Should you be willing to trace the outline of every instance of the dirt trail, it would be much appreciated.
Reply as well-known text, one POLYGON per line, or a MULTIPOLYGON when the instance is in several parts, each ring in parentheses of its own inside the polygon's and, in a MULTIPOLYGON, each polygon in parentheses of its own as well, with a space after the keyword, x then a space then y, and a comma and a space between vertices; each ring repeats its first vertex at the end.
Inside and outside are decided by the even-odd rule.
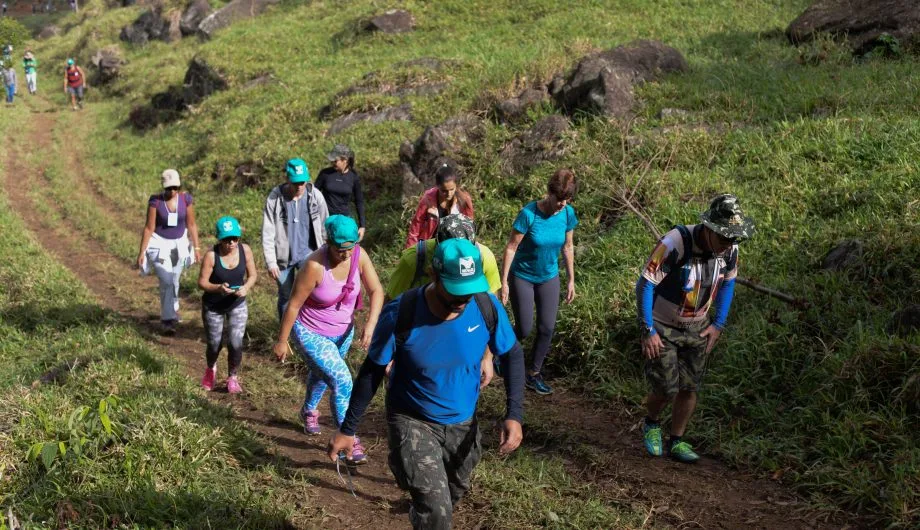
MULTIPOLYGON (((623 411, 596 406, 574 391, 558 389, 554 395, 539 399, 528 393, 528 417, 539 418, 539 425, 525 425, 525 444, 535 450, 564 456, 569 470, 581 480, 595 484, 596 491, 613 503, 644 506, 648 511, 648 524, 692 528, 840 528, 839 522, 827 522, 778 483, 731 470, 719 461, 705 457, 694 467, 645 456, 635 426, 636 420, 623 411), (581 446, 590 446, 595 456, 579 459, 581 446)), ((9 147, 5 187, 11 203, 43 246, 87 284, 105 306, 137 323, 150 339, 178 358, 195 381, 200 375, 204 347, 200 339, 204 335, 198 318, 187 318, 175 337, 159 337, 155 332, 155 279, 141 278, 127 263, 112 256, 100 244, 67 224, 63 211, 64 224, 52 229, 34 209, 30 189, 43 178, 44 167, 25 167, 21 145, 9 147)), ((236 417, 271 442, 271 451, 290 468, 309 470, 316 493, 310 504, 324 507, 322 520, 313 519, 309 524, 329 528, 406 527, 408 505, 385 466, 385 423, 379 410, 369 414, 363 426, 365 440, 382 440, 371 454, 371 463, 361 467, 354 479, 358 500, 352 499, 322 452, 327 437, 307 438, 296 424, 273 418, 245 397, 211 391, 208 398, 231 407, 236 417)), ((54 113, 35 114, 27 145, 44 152, 53 152, 52 131, 57 121, 54 113)), ((456 528, 479 527, 483 518, 468 502, 457 511, 456 528)), ((269 366, 281 377, 301 377, 292 370, 255 355, 247 355, 244 362, 269 366)), ((67 145, 61 147, 75 174, 83 175, 82 157, 67 145)), ((182 300, 185 315, 197 314, 197 297, 182 300)), ((102 208, 122 220, 128 215, 109 202, 102 208)), ((296 410, 299 402, 281 403, 278 408, 296 410)))

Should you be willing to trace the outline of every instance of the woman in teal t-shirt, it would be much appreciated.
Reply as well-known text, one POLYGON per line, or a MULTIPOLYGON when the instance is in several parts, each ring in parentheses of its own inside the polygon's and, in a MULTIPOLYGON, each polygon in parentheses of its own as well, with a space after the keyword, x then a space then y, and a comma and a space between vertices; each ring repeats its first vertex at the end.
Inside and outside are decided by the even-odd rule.
POLYGON ((526 386, 541 395, 551 394, 552 390, 545 382, 541 373, 544 361, 549 351, 559 305, 560 284, 558 260, 559 252, 563 250, 568 280, 566 302, 571 303, 575 296, 573 231, 578 222, 574 209, 568 204, 574 196, 576 185, 574 173, 569 169, 559 169, 550 179, 546 196, 541 200, 528 203, 520 212, 514 222, 513 229, 504 253, 501 294, 503 303, 507 303, 510 297, 518 340, 523 341, 532 331, 535 308, 537 321, 537 335, 531 350, 531 363, 526 376, 526 386))

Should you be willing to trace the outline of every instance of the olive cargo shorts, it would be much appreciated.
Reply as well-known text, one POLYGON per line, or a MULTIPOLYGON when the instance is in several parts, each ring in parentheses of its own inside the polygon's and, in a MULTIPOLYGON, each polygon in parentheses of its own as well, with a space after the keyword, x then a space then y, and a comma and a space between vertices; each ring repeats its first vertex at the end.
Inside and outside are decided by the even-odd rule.
POLYGON ((705 319, 686 328, 678 328, 666 325, 656 320, 655 327, 662 341, 663 346, 659 357, 655 359, 646 359, 645 374, 653 394, 672 398, 680 390, 698 392, 706 368, 709 355, 705 353, 707 340, 699 334, 710 325, 709 319, 705 319))

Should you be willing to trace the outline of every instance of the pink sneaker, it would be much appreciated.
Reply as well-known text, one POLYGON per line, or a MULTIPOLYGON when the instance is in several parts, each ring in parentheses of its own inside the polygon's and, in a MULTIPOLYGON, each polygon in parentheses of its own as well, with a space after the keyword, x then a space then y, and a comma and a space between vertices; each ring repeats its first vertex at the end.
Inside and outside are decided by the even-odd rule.
POLYGON ((301 418, 304 423, 304 432, 308 435, 317 435, 321 433, 321 431, 318 419, 320 415, 318 411, 305 411, 301 410, 301 418))
POLYGON ((233 375, 228 378, 227 383, 227 387, 228 393, 233 394, 237 394, 242 392, 242 388, 240 384, 236 375, 233 375))
POLYGON ((361 443, 359 437, 355 436, 353 448, 352 457, 348 462, 355 465, 361 465, 367 463, 367 458, 365 449, 361 443))
POLYGON ((207 368, 201 381, 201 386, 207 390, 212 391, 215 383, 216 377, 216 370, 212 368, 207 368))

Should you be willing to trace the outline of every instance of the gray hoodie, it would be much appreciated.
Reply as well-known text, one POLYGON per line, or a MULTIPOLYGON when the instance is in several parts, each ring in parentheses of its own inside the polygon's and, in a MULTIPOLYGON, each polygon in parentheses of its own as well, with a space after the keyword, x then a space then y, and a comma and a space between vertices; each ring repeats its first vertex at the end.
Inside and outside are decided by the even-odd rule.
MULTIPOLYGON (((282 184, 272 189, 267 199, 263 213, 262 238, 263 252, 267 268, 271 268, 277 266, 280 270, 289 267, 290 251, 290 246, 286 223, 287 213, 284 196, 281 190, 282 184)), ((326 238, 324 227, 324 223, 329 215, 328 209, 322 194, 314 187, 313 183, 308 182, 302 199, 307 201, 313 232, 317 237, 317 243, 323 245, 326 238)))
POLYGON ((4 85, 8 86, 15 86, 17 81, 16 72, 13 67, 7 67, 3 72, 4 85))

